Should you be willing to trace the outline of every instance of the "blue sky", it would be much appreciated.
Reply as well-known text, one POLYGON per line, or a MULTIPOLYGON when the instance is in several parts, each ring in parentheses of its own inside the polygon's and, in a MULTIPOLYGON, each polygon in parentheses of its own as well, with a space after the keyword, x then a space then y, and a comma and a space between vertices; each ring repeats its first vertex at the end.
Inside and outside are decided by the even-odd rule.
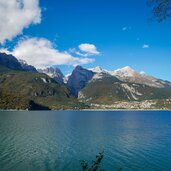
MULTIPOLYGON (((78 46, 86 43, 95 45, 96 49, 101 54, 91 54, 86 57, 90 58, 95 60, 83 65, 84 67, 91 68, 96 66, 100 66, 105 69, 112 70, 126 66, 130 66, 138 71, 144 71, 148 74, 171 81, 171 71, 170 67, 171 61, 171 18, 161 23, 158 23, 150 20, 151 15, 151 8, 147 5, 145 0, 121 0, 117 1, 113 0, 55 0, 55 1, 39 0, 39 6, 41 9, 41 21, 37 24, 32 24, 23 30, 23 34, 21 34, 9 41, 9 39, 3 46, 3 48, 13 48, 22 37, 26 36, 46 39, 52 43, 54 48, 56 47, 58 51, 70 53, 71 49, 76 51, 80 50, 78 46)), ((58 64, 58 66, 65 73, 71 72, 73 66, 65 64, 63 65, 58 64)), ((78 54, 70 54, 73 56, 79 58, 78 54)), ((18 50, 15 54, 19 54, 18 50)))

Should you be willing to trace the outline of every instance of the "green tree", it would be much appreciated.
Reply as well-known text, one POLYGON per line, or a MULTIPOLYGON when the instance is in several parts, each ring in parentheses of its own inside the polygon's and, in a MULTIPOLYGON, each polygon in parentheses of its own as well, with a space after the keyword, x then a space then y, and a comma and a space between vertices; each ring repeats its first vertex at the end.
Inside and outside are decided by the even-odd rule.
POLYGON ((157 19, 158 22, 161 22, 165 20, 170 17, 171 17, 171 0, 147 0, 149 6, 150 5, 152 8, 152 13, 155 19, 157 19))
POLYGON ((104 152, 99 153, 96 157, 95 162, 94 160, 92 165, 89 165, 87 161, 83 160, 80 161, 81 166, 83 171, 99 171, 97 170, 102 171, 102 168, 101 170, 100 165, 104 157, 104 152))

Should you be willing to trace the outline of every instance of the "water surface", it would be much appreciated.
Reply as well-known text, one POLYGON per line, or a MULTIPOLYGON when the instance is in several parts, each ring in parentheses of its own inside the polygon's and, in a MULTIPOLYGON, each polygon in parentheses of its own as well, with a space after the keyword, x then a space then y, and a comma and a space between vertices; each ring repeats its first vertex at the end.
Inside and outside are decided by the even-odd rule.
POLYGON ((0 170, 4 171, 8 170, 17 171, 45 170, 50 171, 81 171, 80 160, 86 160, 91 162, 99 152, 104 151, 104 159, 101 167, 107 171, 114 171, 121 167, 125 170, 132 171, 132 170, 149 171, 156 170, 171 171, 171 112, 167 111, 115 111, 100 111, 96 112, 92 111, 48 111, 26 112, 0 112, 0 170))

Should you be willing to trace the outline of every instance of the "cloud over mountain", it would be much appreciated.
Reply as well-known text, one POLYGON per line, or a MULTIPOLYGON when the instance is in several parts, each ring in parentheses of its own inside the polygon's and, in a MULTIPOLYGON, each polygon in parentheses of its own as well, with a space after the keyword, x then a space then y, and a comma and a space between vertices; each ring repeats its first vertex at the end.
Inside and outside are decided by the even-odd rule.
POLYGON ((44 38, 27 38, 18 42, 17 46, 16 46, 12 52, 13 55, 20 59, 27 61, 27 63, 36 67, 37 68, 42 68, 49 67, 53 65, 74 65, 72 66, 78 65, 91 63, 95 60, 91 58, 83 58, 75 57, 70 54, 67 52, 66 51, 62 52, 55 48, 51 41, 48 40, 44 38))
POLYGON ((94 59, 88 57, 91 56, 101 54, 97 50, 96 46, 88 43, 82 44, 78 46, 79 51, 74 53, 74 54, 68 51, 61 51, 57 49, 51 41, 44 38, 39 38, 35 37, 33 38, 25 37, 21 39, 14 47, 12 46, 13 50, 8 51, 8 47, 3 43, 7 40, 11 41, 18 35, 22 34, 23 30, 33 24, 37 24, 41 23, 41 9, 39 5, 39 0, 0 0, 0 44, 4 44, 0 51, 8 54, 12 54, 18 58, 27 61, 28 64, 36 67, 37 68, 42 68, 49 67, 53 65, 72 65, 72 66, 85 64, 92 63, 94 59))

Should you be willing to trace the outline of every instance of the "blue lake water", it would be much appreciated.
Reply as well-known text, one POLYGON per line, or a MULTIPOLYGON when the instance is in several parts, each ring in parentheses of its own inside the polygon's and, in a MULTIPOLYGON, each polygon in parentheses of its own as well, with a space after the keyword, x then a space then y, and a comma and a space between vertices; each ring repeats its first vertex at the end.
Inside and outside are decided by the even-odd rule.
POLYGON ((104 158, 102 162, 102 169, 109 171, 114 171, 121 167, 126 171, 128 170, 150 171, 154 170, 171 171, 171 112, 167 111, 96 111, 48 111, 26 112, 20 111, 22 112, 0 112, 0 170, 3 171, 36 171, 40 170, 51 171, 82 171, 79 160, 85 160, 91 163, 91 162, 99 152, 104 151, 104 158))

